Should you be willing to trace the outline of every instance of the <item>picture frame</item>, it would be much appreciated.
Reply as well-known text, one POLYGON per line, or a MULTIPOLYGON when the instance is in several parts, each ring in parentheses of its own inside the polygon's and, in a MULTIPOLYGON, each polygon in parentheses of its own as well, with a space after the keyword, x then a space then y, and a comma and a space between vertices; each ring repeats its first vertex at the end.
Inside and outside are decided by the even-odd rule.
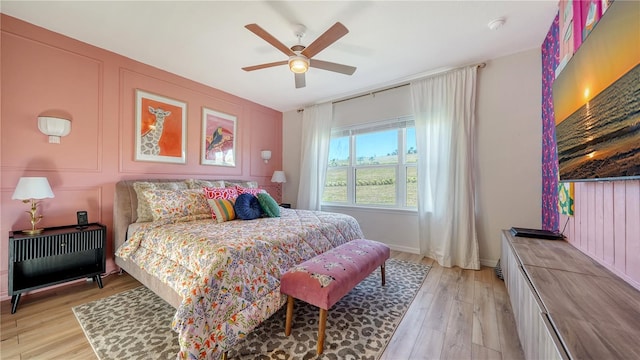
POLYGON ((180 101, 141 90, 136 88, 135 117, 135 160, 182 164, 186 164, 186 132, 187 106, 185 102, 180 101))
POLYGON ((224 113, 204 107, 203 106, 202 110, 201 165, 208 165, 236 167, 236 147, 237 125, 237 117, 233 115, 224 113))

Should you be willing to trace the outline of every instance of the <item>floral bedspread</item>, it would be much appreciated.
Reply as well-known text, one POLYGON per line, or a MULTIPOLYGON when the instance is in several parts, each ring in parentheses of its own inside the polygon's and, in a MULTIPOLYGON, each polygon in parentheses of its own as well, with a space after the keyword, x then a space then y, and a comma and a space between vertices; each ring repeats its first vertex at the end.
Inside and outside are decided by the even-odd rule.
POLYGON ((179 359, 216 359, 282 306, 286 298, 280 294, 280 277, 291 267, 350 240, 364 237, 355 218, 342 214, 292 209, 281 209, 281 217, 250 220, 237 220, 219 223, 209 219, 165 224, 157 222, 140 227, 117 251, 117 255, 125 259, 129 258, 146 271, 162 280, 182 296, 183 300, 174 317, 172 327, 179 335, 180 348, 179 359))

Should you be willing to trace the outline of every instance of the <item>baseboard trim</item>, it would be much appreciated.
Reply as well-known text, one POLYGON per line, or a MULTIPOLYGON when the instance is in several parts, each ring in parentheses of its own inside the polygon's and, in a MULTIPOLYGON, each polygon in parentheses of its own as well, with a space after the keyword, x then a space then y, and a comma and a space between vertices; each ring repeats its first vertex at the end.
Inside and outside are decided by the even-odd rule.
POLYGON ((483 266, 491 267, 495 267, 497 265, 498 261, 499 260, 487 259, 480 259, 480 264, 483 266))
MULTIPOLYGON (((409 247, 390 244, 385 244, 392 250, 404 252, 414 254, 420 254, 420 252, 418 248, 409 247)), ((492 268, 496 266, 498 262, 498 260, 494 259, 479 259, 480 261, 481 266, 492 267, 492 268)))
POLYGON ((414 254, 420 254, 420 253, 419 249, 410 247, 394 245, 392 244, 385 244, 392 250, 399 251, 414 254))

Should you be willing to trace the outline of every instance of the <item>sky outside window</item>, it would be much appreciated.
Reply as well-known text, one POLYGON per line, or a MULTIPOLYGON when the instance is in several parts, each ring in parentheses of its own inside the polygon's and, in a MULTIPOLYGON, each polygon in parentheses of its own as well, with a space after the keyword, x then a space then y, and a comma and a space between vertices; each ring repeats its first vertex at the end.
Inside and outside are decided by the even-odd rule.
MULTIPOLYGON (((365 134, 357 136, 357 156, 367 158, 371 157, 386 156, 393 153, 398 150, 397 139, 397 130, 388 131, 365 134)), ((329 161, 335 160, 339 162, 347 161, 344 165, 348 164, 349 154, 349 137, 341 137, 337 138, 332 138, 330 142, 329 155, 329 161)), ((415 127, 407 128, 406 149, 416 149, 415 127)))

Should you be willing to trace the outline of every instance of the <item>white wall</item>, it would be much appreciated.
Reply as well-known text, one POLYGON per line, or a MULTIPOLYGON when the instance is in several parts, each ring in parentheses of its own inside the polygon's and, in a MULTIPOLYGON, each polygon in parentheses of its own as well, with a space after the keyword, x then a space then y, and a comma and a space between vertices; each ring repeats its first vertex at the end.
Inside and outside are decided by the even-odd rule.
MULTIPOLYGON (((514 226, 539 228, 541 223, 541 60, 539 48, 488 61, 485 69, 479 69, 477 99, 477 157, 478 161, 477 192, 477 214, 480 257, 484 265, 493 266, 500 257, 500 231, 514 226)), ((396 250, 418 253, 417 215, 413 212, 332 207, 323 207, 323 210, 341 212, 354 216, 360 223, 365 236, 385 243, 396 250)), ((288 181, 283 187, 283 201, 291 203, 295 207, 298 187, 302 114, 294 111, 283 114, 283 162, 288 181)), ((364 113, 370 113, 368 105, 369 99, 365 96, 346 106, 345 102, 336 105, 335 110, 342 123, 346 122, 343 116, 347 110, 352 111, 354 103, 362 103, 364 113)), ((397 94, 409 89, 405 88, 392 91, 395 96, 386 96, 387 101, 395 101, 388 107, 397 107, 397 94)), ((356 115, 347 116, 356 124, 361 121, 353 121, 356 115)), ((385 97, 380 93, 377 100, 385 97)))
POLYGON ((299 166, 300 168, 301 146, 302 117, 303 113, 296 110, 283 113, 283 170, 288 181, 282 185, 282 203, 290 203, 294 208, 296 205, 299 179, 300 175, 299 166))
POLYGON ((500 231, 515 226, 537 228, 541 228, 541 150, 542 146, 541 93, 541 54, 539 48, 488 61, 486 68, 480 70, 477 93, 477 119, 478 141, 477 152, 479 171, 477 186, 477 226, 481 259, 495 261, 500 257, 500 231))

